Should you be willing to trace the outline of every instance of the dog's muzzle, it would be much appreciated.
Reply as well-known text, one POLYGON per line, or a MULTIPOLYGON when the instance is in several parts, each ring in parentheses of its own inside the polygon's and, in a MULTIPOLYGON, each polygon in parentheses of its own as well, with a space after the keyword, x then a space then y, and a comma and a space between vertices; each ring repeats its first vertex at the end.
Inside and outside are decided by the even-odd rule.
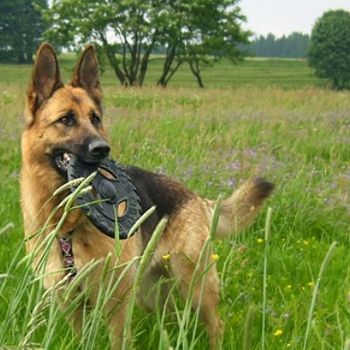
POLYGON ((106 158, 108 157, 110 150, 108 143, 104 140, 99 138, 97 139, 86 138, 86 140, 81 144, 77 145, 73 145, 70 147, 55 150, 53 154, 53 158, 54 164, 58 171, 64 175, 67 173, 67 169, 72 157, 76 156, 80 158, 84 163, 98 164, 106 158))

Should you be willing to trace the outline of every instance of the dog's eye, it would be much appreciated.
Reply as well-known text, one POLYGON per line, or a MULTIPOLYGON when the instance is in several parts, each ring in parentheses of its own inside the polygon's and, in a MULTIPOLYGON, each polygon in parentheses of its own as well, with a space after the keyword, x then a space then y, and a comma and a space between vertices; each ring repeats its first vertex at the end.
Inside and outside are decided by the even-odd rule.
POLYGON ((93 113, 91 117, 91 121, 92 123, 95 127, 99 127, 101 124, 101 119, 97 114, 93 113))
POLYGON ((68 114, 58 119, 58 121, 57 122, 65 125, 66 126, 72 126, 76 125, 76 121, 74 115, 70 114, 68 114))

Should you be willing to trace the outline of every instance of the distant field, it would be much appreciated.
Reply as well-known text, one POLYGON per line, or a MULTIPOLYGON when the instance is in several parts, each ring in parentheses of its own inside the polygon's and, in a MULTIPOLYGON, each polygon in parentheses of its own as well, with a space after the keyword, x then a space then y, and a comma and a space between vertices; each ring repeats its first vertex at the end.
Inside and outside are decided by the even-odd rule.
MULTIPOLYGON (((236 87, 244 85, 255 86, 277 86, 285 88, 296 88, 306 86, 323 86, 325 82, 315 77, 312 69, 309 68, 305 60, 289 59, 247 59, 242 63, 234 65, 227 61, 223 61, 217 64, 213 67, 208 67, 203 70, 203 79, 206 87, 236 87)), ((23 81, 23 78, 29 76, 31 68, 25 65, 21 66, 13 65, 0 65, 0 81, 4 82, 23 81)), ((187 65, 184 65, 175 75, 171 81, 169 86, 177 86, 196 87, 197 84, 187 65)), ((145 84, 151 86, 155 84, 160 75, 162 60, 154 57, 151 61, 145 84)), ((66 54, 61 57, 63 75, 68 78, 71 73, 73 63, 75 62, 76 56, 72 54, 66 54)), ((116 85, 118 83, 109 65, 105 64, 105 71, 102 75, 102 80, 105 85, 116 85)))
MULTIPOLYGON (((250 60, 221 75, 229 66, 224 64, 207 71, 207 85, 220 88, 194 89, 184 83, 193 80, 187 72, 182 72, 169 90, 150 87, 142 89, 125 89, 116 85, 109 70, 103 77, 105 98, 105 120, 112 146, 114 158, 126 163, 165 173, 180 180, 197 193, 210 198, 217 198, 219 193, 229 194, 243 179, 261 174, 276 184, 275 192, 255 224, 238 237, 215 243, 222 288, 220 312, 226 324, 223 349, 262 349, 262 314, 266 315, 266 350, 302 349, 308 328, 307 350, 349 349, 345 345, 350 336, 350 92, 335 92, 312 86, 323 83, 314 78, 304 61, 272 60, 250 60), (262 285, 265 250, 264 232, 267 205, 272 207, 272 231, 267 252, 267 306, 263 309, 262 285), (319 280, 318 275, 327 252, 334 240, 338 243, 319 280), (311 305, 315 308, 308 323, 311 305)), ((99 321, 94 325, 92 338, 88 340, 76 337, 49 296, 44 298, 33 275, 24 273, 24 263, 18 264, 24 256, 22 223, 19 200, 20 136, 25 87, 30 68, 0 65, 0 329, 0 349, 29 349, 72 350, 79 349, 108 350, 106 330, 99 321)), ((168 343, 175 348, 179 335, 179 325, 174 313, 162 320, 160 312, 153 316, 138 309, 133 321, 135 349, 165 349, 164 333, 168 338, 168 343)), ((188 331, 189 349, 205 349, 206 337, 202 327, 193 327, 188 331)), ((69 59, 65 58, 63 71, 65 76, 70 72, 69 59)), ((155 77, 154 65, 149 78, 155 77)), ((181 305, 177 315, 182 316, 181 305)))

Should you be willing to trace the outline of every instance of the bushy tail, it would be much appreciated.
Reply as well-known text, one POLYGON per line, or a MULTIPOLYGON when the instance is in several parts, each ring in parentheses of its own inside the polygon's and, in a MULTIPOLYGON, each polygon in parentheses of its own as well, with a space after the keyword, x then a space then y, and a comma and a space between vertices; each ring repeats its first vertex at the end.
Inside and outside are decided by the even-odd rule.
MULTIPOLYGON (((273 184, 262 178, 256 178, 241 185, 231 196, 221 202, 219 221, 216 232, 216 237, 223 238, 236 234, 250 224, 251 224, 263 203, 266 198, 270 195, 273 189, 273 184)), ((209 205, 213 210, 216 201, 209 201, 209 205)))

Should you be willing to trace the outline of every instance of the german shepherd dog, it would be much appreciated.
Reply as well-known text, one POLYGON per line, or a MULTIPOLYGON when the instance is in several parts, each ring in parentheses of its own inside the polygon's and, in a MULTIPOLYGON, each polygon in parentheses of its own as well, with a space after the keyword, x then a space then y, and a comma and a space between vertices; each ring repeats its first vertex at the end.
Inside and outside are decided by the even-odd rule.
MULTIPOLYGON (((25 115, 25 124, 22 136, 21 202, 24 220, 27 254, 34 251, 48 234, 49 229, 38 235, 34 235, 43 227, 49 216, 67 193, 52 196, 55 191, 67 181, 66 176, 67 163, 71 154, 86 162, 97 163, 108 156, 110 149, 103 123, 101 99, 102 99, 97 60, 94 47, 90 45, 85 48, 76 66, 70 84, 64 84, 61 79, 57 58, 53 48, 45 42, 38 50, 27 92, 25 115)), ((153 173, 134 167, 127 167, 126 171, 136 186, 141 202, 143 212, 154 205, 156 209, 134 236, 121 241, 121 255, 117 263, 121 265, 141 255, 154 230, 161 218, 167 216, 168 221, 145 272, 139 291, 138 300, 143 307, 153 310, 156 304, 155 293, 148 293, 151 287, 164 275, 177 281, 179 295, 186 300, 192 278, 204 244, 209 236, 215 202, 200 197, 179 183, 163 175, 153 173), (164 256, 170 256, 167 268, 164 268, 164 256)), ((251 223, 265 200, 272 191, 272 184, 258 177, 243 184, 226 199, 222 201, 215 237, 224 238, 237 233, 251 223)), ((102 233, 91 223, 81 209, 76 209, 68 215, 57 238, 70 232, 77 279, 84 266, 94 261, 104 261, 108 255, 112 257, 112 264, 116 262, 115 241, 102 233)), ((199 317, 206 327, 211 349, 218 349, 223 332, 223 324, 217 310, 219 299, 219 280, 215 264, 211 264, 203 280, 194 286, 192 307, 199 310, 199 317)), ((128 299, 137 268, 123 270, 124 275, 118 287, 103 309, 111 336, 111 347, 117 349, 121 347, 128 299)), ((67 278, 59 242, 56 238, 50 246, 43 279, 45 288, 51 288, 60 283, 67 289, 70 282, 67 278)), ((95 306, 100 285, 97 281, 102 272, 103 264, 98 266, 80 282, 79 291, 84 291, 90 307, 95 306)), ((78 333, 82 326, 87 303, 82 301, 69 318, 74 328, 78 333)), ((62 214, 60 209, 50 220, 51 229, 58 222, 62 214)), ((199 262, 201 270, 208 269, 204 262, 199 262)), ((58 302, 64 309, 67 305, 59 297, 58 302)), ((37 257, 32 264, 35 271, 38 261, 37 257)))

